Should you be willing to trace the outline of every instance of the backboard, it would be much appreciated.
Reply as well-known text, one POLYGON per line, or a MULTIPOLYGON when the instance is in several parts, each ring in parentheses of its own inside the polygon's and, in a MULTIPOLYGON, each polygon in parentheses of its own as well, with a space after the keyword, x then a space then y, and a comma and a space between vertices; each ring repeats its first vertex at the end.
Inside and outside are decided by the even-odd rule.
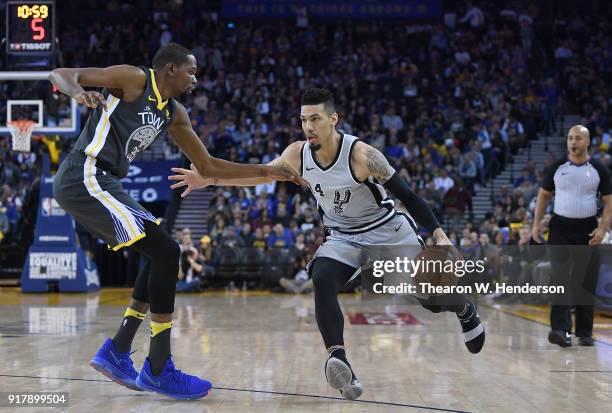
POLYGON ((0 135, 11 135, 6 125, 9 120, 30 119, 37 123, 32 133, 36 134, 74 136, 80 132, 80 119, 78 105, 76 101, 54 89, 48 79, 49 71, 0 71, 0 135))

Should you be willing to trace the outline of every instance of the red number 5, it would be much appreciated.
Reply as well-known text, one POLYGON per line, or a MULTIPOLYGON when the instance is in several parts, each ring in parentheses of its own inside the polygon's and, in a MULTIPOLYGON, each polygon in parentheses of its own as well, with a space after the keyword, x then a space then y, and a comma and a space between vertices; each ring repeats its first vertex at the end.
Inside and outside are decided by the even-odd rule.
POLYGON ((32 39, 35 40, 41 40, 45 38, 45 32, 44 27, 40 27, 36 24, 42 23, 43 19, 39 18, 33 18, 31 22, 31 28, 34 33, 37 33, 32 35, 32 39))

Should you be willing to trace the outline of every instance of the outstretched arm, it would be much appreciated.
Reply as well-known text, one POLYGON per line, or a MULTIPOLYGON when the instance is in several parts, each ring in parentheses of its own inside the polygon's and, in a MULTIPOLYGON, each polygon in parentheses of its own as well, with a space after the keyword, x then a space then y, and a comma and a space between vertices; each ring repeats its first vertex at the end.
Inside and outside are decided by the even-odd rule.
POLYGON ((121 91, 121 98, 130 101, 138 97, 143 91, 146 85, 146 74, 140 69, 134 66, 126 65, 117 65, 104 68, 59 68, 52 71, 49 75, 48 79, 63 93, 75 99, 80 104, 84 104, 89 107, 93 108, 101 103, 106 109, 106 103, 102 94, 96 91, 85 91, 82 86, 103 87, 121 91))
POLYGON ((434 214, 424 200, 413 192, 405 179, 400 176, 389 163, 383 154, 376 149, 362 142, 358 142, 355 146, 351 160, 356 177, 362 182, 371 176, 381 184, 400 200, 405 206, 408 211, 416 220, 421 225, 425 227, 428 231, 432 233, 438 245, 452 245, 452 244, 440 226, 434 214))
POLYGON ((299 185, 308 185, 296 171, 282 165, 264 165, 242 164, 227 161, 211 156, 199 138, 194 132, 187 112, 183 105, 177 102, 175 116, 171 125, 169 131, 175 142, 190 160, 200 175, 205 178, 232 179, 259 178, 266 179, 265 183, 272 180, 291 181, 299 185))
MULTIPOLYGON (((204 177, 199 174, 192 164, 191 169, 177 168, 171 168, 177 175, 169 176, 169 179, 177 182, 170 186, 174 189, 187 186, 181 197, 187 196, 192 190, 206 187, 210 185, 229 186, 253 186, 271 182, 274 180, 269 177, 225 178, 211 177, 204 177)), ((288 169, 295 171, 299 171, 301 166, 300 152, 303 142, 294 142, 286 148, 280 156, 265 165, 288 169)))

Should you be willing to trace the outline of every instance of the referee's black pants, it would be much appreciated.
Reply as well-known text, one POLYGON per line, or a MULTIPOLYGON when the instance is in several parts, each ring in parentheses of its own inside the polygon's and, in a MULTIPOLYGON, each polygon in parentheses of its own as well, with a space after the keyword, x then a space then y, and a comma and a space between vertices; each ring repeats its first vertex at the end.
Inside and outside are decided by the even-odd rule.
POLYGON ((552 330, 558 330, 568 332, 572 332, 571 308, 575 306, 576 327, 575 332, 578 337, 592 336, 594 312, 593 295, 597 278, 597 260, 596 247, 588 247, 589 235, 598 225, 596 217, 592 217, 580 219, 568 218, 554 214, 550 222, 550 230, 548 242, 550 246, 552 273, 551 285, 564 285, 566 293, 558 296, 552 295, 551 300, 552 304, 550 318, 552 330))

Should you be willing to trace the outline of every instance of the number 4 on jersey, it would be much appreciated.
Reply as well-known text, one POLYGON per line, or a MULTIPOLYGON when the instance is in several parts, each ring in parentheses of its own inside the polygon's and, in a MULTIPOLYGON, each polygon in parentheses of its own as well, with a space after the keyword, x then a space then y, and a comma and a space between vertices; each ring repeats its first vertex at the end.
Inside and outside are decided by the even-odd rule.
POLYGON ((318 182, 315 186, 314 190, 321 196, 324 196, 324 194, 319 183, 318 182))

